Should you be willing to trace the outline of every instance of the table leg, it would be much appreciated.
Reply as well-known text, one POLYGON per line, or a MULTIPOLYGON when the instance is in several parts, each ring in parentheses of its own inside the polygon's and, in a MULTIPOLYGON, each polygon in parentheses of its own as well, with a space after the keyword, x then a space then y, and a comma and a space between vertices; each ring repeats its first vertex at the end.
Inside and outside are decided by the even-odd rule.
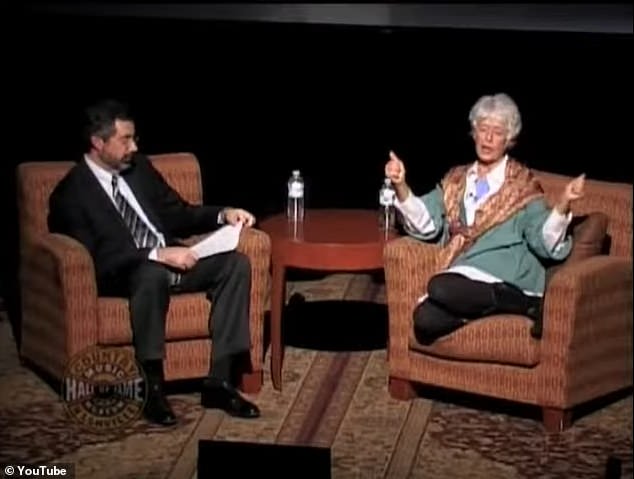
POLYGON ((285 304, 286 289, 285 274, 286 269, 284 265, 279 265, 274 262, 272 269, 271 302, 271 374, 273 386, 276 390, 281 391, 282 387, 282 369, 283 355, 282 332, 282 315, 285 304))

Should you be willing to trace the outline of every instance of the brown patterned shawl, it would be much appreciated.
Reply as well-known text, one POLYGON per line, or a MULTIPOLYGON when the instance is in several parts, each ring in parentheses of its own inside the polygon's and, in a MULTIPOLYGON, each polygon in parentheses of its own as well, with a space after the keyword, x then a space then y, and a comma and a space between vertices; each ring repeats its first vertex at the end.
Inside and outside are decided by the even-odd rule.
POLYGON ((460 209, 463 202, 467 175, 470 165, 462 165, 451 169, 443 179, 441 183, 443 192, 445 209, 450 227, 450 239, 441 252, 439 260, 440 270, 446 269, 458 255, 466 250, 483 234, 492 228, 506 221, 531 201, 544 195, 543 190, 537 179, 533 175, 531 170, 510 157, 506 164, 504 184, 496 193, 492 195, 476 210, 474 222, 470 227, 460 223, 460 209))

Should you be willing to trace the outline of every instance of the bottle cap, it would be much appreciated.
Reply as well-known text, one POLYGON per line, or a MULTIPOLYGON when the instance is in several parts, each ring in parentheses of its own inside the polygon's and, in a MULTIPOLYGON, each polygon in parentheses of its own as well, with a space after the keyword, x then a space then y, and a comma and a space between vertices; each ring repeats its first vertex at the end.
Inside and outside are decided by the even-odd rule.
POLYGON ((389 186, 390 184, 391 186, 391 181, 390 179, 386 177, 384 180, 384 184, 389 186))
POLYGON ((293 176, 299 176, 300 174, 300 170, 293 170, 292 173, 293 176))

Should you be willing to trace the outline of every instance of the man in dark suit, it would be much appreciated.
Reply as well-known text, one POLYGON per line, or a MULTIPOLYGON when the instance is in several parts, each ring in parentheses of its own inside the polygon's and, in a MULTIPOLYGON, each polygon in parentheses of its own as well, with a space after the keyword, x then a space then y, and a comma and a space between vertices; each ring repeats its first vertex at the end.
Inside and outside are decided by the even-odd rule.
POLYGON ((209 376, 203 383, 202 404, 206 407, 223 409, 234 416, 252 418, 260 416, 258 408, 239 394, 231 383, 249 350, 249 307, 251 280, 249 259, 235 250, 198 259, 189 248, 178 244, 175 238, 208 232, 225 224, 243 223, 247 227, 253 225, 255 218, 244 209, 189 205, 167 183, 146 157, 138 153, 134 121, 123 104, 109 100, 89 107, 84 135, 87 142, 87 153, 56 187, 50 198, 49 230, 74 237, 85 246, 93 258, 100 295, 127 297, 136 356, 147 377, 148 400, 143 414, 149 421, 165 425, 176 424, 176 419, 163 393, 166 316, 171 293, 205 291, 214 304, 211 319, 214 346, 209 376))

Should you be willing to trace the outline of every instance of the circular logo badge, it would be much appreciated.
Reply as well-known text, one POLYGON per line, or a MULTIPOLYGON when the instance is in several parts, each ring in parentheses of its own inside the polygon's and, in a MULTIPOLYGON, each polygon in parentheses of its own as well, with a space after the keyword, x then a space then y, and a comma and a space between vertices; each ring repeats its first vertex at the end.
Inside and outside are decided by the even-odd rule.
POLYGON ((62 388, 62 399, 68 414, 79 424, 93 430, 106 431, 125 427, 135 421, 143 411, 147 398, 146 380, 142 369, 138 364, 132 351, 121 348, 107 348, 91 347, 74 356, 70 361, 64 374, 62 388))

